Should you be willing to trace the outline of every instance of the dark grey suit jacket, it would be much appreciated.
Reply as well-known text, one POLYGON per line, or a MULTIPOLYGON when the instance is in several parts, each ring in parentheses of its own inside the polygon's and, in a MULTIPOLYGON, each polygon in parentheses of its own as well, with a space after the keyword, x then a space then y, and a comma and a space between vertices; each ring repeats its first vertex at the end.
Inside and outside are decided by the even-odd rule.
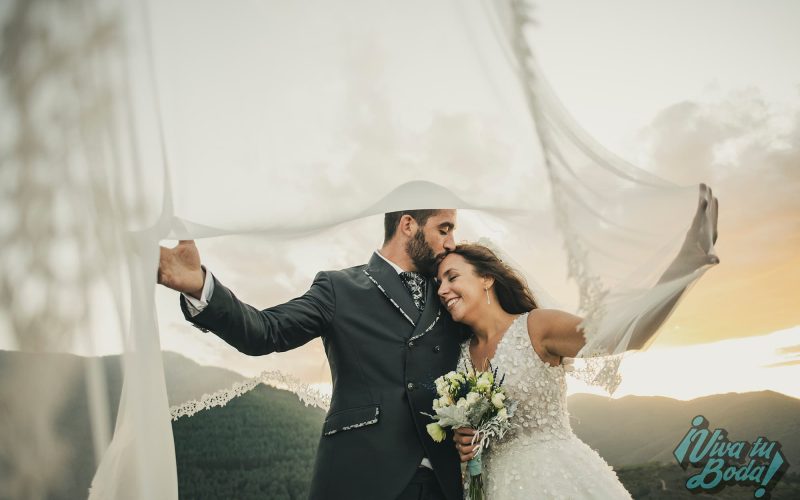
POLYGON ((445 496, 450 500, 462 499, 459 460, 451 438, 437 444, 428 436, 425 427, 432 420, 420 413, 432 413, 432 402, 435 397, 434 379, 456 367, 463 330, 440 305, 433 282, 428 283, 425 309, 420 314, 394 269, 375 253, 368 264, 338 271, 319 272, 307 293, 284 304, 260 311, 238 300, 231 291, 217 281, 208 305, 201 313, 193 317, 189 314, 183 296, 180 302, 186 318, 202 329, 211 331, 240 351, 251 356, 290 350, 321 336, 331 369, 333 386, 331 406, 324 423, 314 469, 310 499, 395 499, 410 481, 423 457, 428 457, 445 496))

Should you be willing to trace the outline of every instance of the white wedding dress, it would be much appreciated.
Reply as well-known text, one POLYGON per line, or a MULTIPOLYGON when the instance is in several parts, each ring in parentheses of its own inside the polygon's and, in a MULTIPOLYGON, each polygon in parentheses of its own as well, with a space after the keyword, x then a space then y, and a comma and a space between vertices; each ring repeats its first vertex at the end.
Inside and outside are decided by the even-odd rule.
MULTIPOLYGON (((565 370, 564 365, 552 366, 541 360, 532 347, 527 330, 527 313, 516 318, 498 345, 491 366, 498 369, 498 377, 505 375, 504 384, 508 397, 519 402, 512 420, 516 426, 501 440, 492 442, 483 455, 485 486, 488 498, 492 500, 531 499, 614 499, 631 498, 610 466, 592 449, 578 438, 571 429, 567 408, 565 370)), ((459 367, 469 358, 468 341, 463 344, 459 367)))

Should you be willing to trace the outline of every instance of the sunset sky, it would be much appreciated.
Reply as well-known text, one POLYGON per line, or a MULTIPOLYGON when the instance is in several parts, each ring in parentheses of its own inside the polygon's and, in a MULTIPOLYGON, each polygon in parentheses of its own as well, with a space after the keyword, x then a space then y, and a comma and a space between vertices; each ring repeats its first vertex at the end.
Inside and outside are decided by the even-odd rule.
POLYGON ((716 247, 723 263, 705 276, 683 303, 669 323, 670 333, 660 337, 660 343, 676 345, 763 334, 800 323, 800 152, 800 67, 789 62, 800 53, 800 34, 789 25, 800 16, 800 5, 794 2, 643 2, 621 1, 584 3, 569 2, 539 2, 540 34, 537 46, 545 71, 564 102, 581 124, 606 146, 630 160, 678 183, 708 182, 720 200, 720 239, 716 247))
MULTIPOLYGON (((720 201, 720 238, 716 247, 722 263, 708 272, 683 301, 649 352, 633 355, 622 365, 625 381, 615 396, 630 394, 659 394, 683 399, 719 392, 771 389, 800 397, 800 390, 787 381, 800 379, 800 118, 800 32, 796 28, 800 7, 795 1, 632 1, 579 2, 558 0, 537 2, 534 44, 541 66, 564 104, 582 126, 602 144, 631 162, 679 184, 709 183, 720 201), (699 377, 673 368, 688 362, 704 375, 699 377)), ((303 293, 317 270, 361 264, 381 242, 381 219, 374 217, 330 230, 314 239, 278 245, 252 237, 226 237, 198 241, 205 264, 248 302, 263 308, 303 293), (259 287, 259 274, 279 274, 280 289, 259 287)), ((181 319, 175 293, 159 288, 157 295, 162 348, 183 353, 202 363, 223 366, 251 376, 266 369, 280 369, 311 383, 328 384, 329 375, 319 340, 290 353, 254 359, 238 354, 211 335, 204 336, 181 319)), ((482 237, 465 229, 456 239, 482 237)), ((584 390, 576 383, 571 391, 584 390)))

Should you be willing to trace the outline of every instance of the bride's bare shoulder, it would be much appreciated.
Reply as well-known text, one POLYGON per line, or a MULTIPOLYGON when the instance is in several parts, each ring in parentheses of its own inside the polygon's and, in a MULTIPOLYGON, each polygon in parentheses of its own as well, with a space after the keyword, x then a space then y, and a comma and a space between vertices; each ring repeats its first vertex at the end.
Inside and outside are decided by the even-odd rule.
POLYGON ((538 308, 529 312, 527 320, 529 331, 534 329, 539 330, 547 330, 558 329, 562 327, 576 325, 581 322, 581 318, 565 311, 554 309, 544 309, 538 308))
POLYGON ((583 319, 568 312, 555 309, 535 309, 528 314, 527 322, 528 332, 531 339, 534 345, 543 348, 552 353, 562 350, 556 345, 565 341, 572 342, 572 340, 582 338, 578 328, 583 319))
POLYGON ((531 344, 536 353, 542 361, 551 362, 556 362, 558 358, 554 358, 547 348, 547 339, 551 334, 551 329, 557 314, 561 311, 550 309, 534 309, 528 313, 527 322, 527 329, 531 344))

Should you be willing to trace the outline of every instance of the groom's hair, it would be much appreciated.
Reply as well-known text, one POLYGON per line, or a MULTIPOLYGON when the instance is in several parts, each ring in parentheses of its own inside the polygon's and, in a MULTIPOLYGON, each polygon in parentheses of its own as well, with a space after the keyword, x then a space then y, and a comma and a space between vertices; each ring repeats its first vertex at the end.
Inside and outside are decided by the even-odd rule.
POLYGON ((385 213, 384 222, 385 235, 384 242, 385 243, 392 239, 396 232, 399 222, 403 215, 410 215, 420 226, 424 226, 429 218, 441 211, 437 209, 423 209, 421 210, 408 210, 385 213))

